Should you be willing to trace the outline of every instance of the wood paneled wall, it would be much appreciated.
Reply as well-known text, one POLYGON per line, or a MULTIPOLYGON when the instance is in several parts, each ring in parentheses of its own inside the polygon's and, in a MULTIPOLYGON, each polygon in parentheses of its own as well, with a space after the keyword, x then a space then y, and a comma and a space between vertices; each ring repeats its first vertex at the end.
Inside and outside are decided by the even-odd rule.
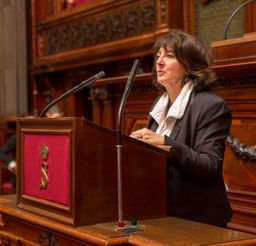
POLYGON ((226 184, 228 196, 232 207, 233 213, 232 221, 228 224, 230 228, 252 233, 256 233, 256 210, 255 206, 256 202, 256 171, 255 167, 256 161, 256 106, 256 73, 255 69, 256 63, 256 54, 255 50, 256 44, 256 35, 247 35, 243 38, 216 42, 212 44, 212 48, 213 68, 216 72, 218 76, 218 81, 213 91, 226 100, 232 112, 233 119, 230 134, 227 139, 227 144, 224 161, 223 172, 226 184))

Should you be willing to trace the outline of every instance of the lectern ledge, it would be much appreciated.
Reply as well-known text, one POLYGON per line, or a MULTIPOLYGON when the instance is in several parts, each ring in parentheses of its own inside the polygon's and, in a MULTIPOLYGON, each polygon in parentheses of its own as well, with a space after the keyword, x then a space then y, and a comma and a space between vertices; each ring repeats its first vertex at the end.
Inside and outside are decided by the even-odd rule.
MULTIPOLYGON (((116 135, 114 131, 81 118, 71 117, 64 117, 55 119, 45 118, 23 118, 17 120, 17 160, 18 166, 17 173, 17 207, 43 217, 72 226, 78 226, 117 221, 118 214, 117 191, 117 176, 116 135)), ((171 157, 171 151, 152 146, 122 134, 123 146, 122 152, 123 208, 124 220, 159 218, 167 216, 166 191, 166 158, 171 157)))

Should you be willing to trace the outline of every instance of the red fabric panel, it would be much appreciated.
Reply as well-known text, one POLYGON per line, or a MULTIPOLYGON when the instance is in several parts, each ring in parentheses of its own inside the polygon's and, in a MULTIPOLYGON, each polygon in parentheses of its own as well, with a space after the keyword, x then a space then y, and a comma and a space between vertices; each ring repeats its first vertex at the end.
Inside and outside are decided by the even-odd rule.
POLYGON ((12 190, 12 183, 8 182, 2 184, 2 188, 10 190, 12 190))
POLYGON ((34 197, 53 202, 65 205, 69 205, 69 145, 69 135, 58 135, 28 134, 24 134, 24 194, 34 197), (40 166, 43 161, 48 164, 48 171, 47 173, 49 181, 46 189, 40 187, 40 182, 42 175, 40 166), (47 146, 49 150, 49 154, 47 160, 42 160, 40 153, 40 149, 43 144, 47 146))

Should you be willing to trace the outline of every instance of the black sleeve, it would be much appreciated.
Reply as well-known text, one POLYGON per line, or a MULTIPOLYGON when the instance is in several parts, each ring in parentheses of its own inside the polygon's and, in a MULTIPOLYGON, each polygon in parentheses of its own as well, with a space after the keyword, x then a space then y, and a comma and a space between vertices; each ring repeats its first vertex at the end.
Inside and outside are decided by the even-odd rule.
POLYGON ((214 182, 219 172, 222 172, 222 166, 225 149, 225 139, 229 133, 232 117, 229 109, 224 102, 218 101, 217 103, 213 102, 206 105, 200 109, 195 107, 194 112, 190 113, 198 120, 194 120, 192 127, 187 121, 186 123, 180 131, 180 134, 184 134, 184 138, 189 139, 190 144, 170 138, 172 137, 165 136, 164 144, 167 145, 173 146, 173 157, 167 162, 173 167, 192 179, 201 182, 209 183, 214 182), (187 135, 194 135, 192 137, 187 135))

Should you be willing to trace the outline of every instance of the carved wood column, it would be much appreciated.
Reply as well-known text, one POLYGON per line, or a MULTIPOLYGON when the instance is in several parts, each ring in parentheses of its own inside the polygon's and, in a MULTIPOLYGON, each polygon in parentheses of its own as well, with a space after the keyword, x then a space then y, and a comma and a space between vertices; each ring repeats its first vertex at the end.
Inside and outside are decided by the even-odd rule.
POLYGON ((94 123, 102 125, 100 124, 103 124, 101 122, 102 118, 101 115, 101 110, 102 112, 100 105, 100 100, 98 98, 94 97, 91 97, 88 99, 92 101, 92 109, 93 119, 92 119, 94 123))
POLYGON ((90 96, 88 99, 92 101, 92 106, 93 122, 105 126, 105 127, 113 129, 114 128, 113 103, 112 97, 110 92, 109 94, 110 89, 106 86, 102 86, 102 87, 91 88, 90 92, 90 96))
POLYGON ((92 121, 97 124, 102 124, 102 106, 99 97, 101 89, 101 88, 96 87, 98 88, 91 88, 90 91, 90 98, 89 96, 88 100, 92 101, 92 121))
MULTIPOLYGON (((197 25, 196 21, 197 17, 197 1, 183 0, 183 13, 184 27, 184 31, 193 35, 197 35, 197 25)), ((203 1, 206 2, 208 1, 203 1)))
POLYGON ((114 122, 113 107, 113 103, 112 96, 108 93, 108 89, 106 87, 105 90, 102 90, 102 95, 101 93, 100 98, 103 102, 102 121, 102 125, 109 128, 114 129, 114 122))
POLYGON ((255 18, 256 6, 256 2, 254 2, 252 3, 247 5, 246 8, 246 33, 256 32, 256 22, 255 18))

